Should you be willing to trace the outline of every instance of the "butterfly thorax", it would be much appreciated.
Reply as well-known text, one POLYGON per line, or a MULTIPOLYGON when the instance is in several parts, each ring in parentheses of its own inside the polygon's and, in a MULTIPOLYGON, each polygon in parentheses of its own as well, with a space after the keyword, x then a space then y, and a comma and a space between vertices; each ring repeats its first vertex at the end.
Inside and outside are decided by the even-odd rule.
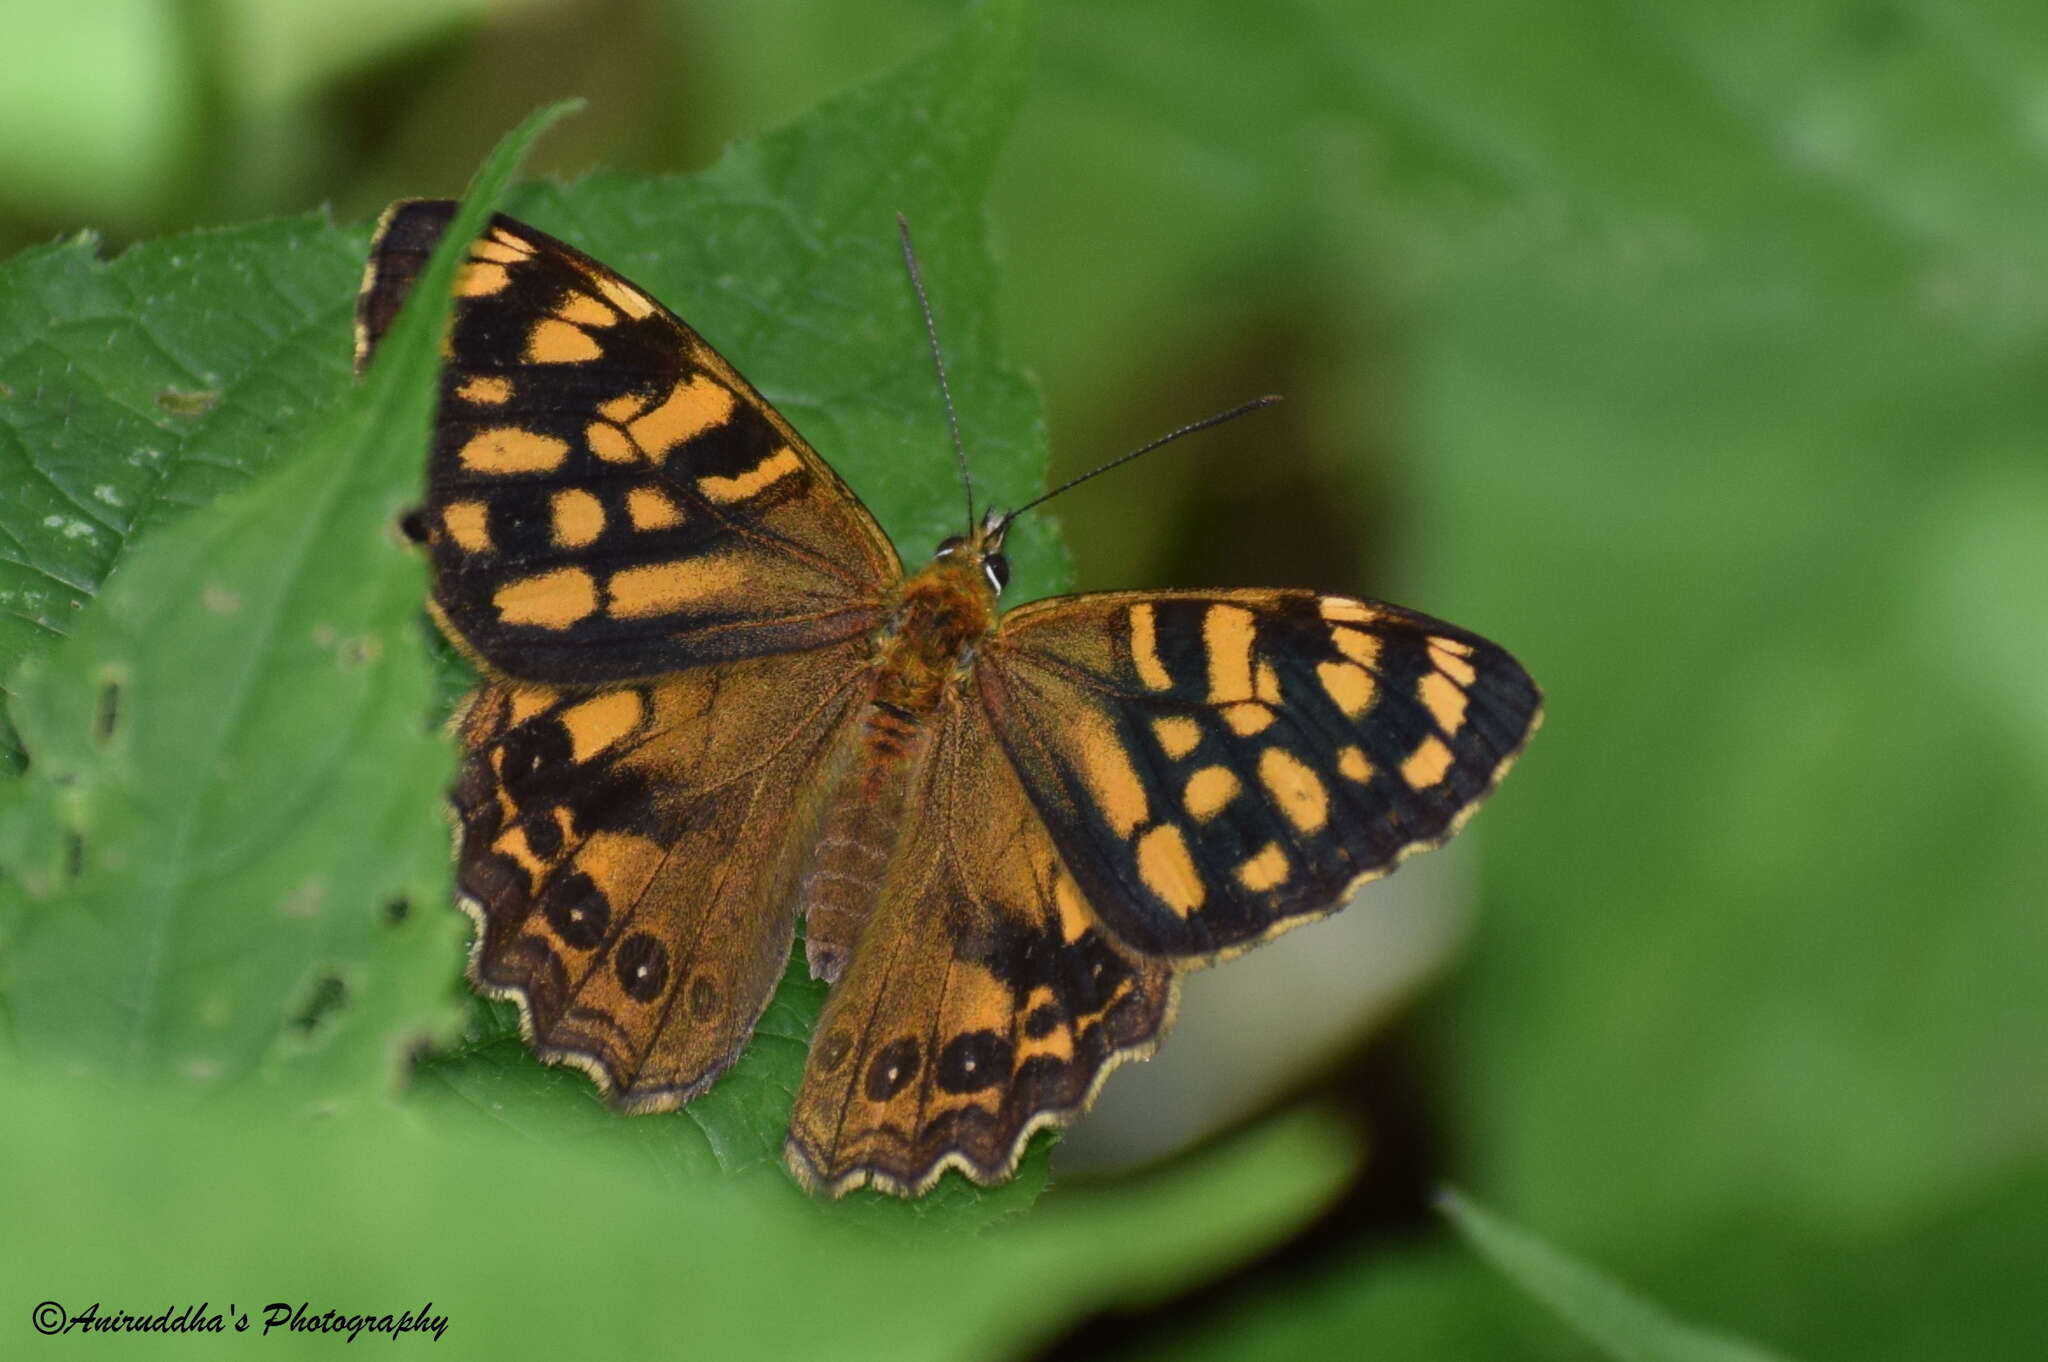
POLYGON ((927 567, 903 581, 895 610, 877 640, 879 647, 875 702, 922 717, 937 708, 948 685, 972 658, 976 645, 995 628, 996 596, 972 556, 956 555, 934 559, 927 567))
POLYGON ((840 776, 823 811, 818 838, 801 885, 807 954, 814 976, 836 979, 874 902, 900 836, 906 804, 936 727, 931 721, 969 665, 979 644, 996 626, 996 593, 977 541, 970 549, 948 548, 900 585, 887 621, 875 636, 875 658, 864 713, 851 733, 840 776))

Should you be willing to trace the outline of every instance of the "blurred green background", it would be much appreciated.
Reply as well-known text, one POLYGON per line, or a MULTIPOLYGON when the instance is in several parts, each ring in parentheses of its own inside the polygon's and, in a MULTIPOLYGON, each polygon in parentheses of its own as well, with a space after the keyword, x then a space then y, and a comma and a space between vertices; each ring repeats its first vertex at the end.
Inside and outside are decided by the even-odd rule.
MULTIPOLYGON (((1431 1206, 1444 1181, 1710 1332, 1802 1359, 2038 1358, 2048 1328, 2048 689, 2048 9, 2014 3, 1277 3, 1046 3, 1036 6, 1034 66, 988 196, 1003 350, 1040 381, 1056 479, 1241 397, 1278 390, 1288 404, 1108 478, 1057 507, 1082 585, 1309 584, 1400 599, 1500 639, 1547 688, 1549 719, 1524 764, 1438 872, 1426 895, 1465 935, 1390 988, 1412 1003, 1369 1035, 1321 1032, 1277 1102, 1323 1113, 1313 1128, 1236 1113, 1247 1139, 1301 1143, 1297 1184, 1218 1177, 1160 1214, 1184 1168, 1055 1187, 981 1271, 1014 1273, 1010 1323, 920 1333, 935 1356, 1757 1357, 1761 1351, 1624 1318, 1489 1259, 1431 1206), (1332 1116, 1369 1151, 1354 1176, 1329 1151, 1332 1116)), ((12 250, 90 225, 115 249, 136 239, 330 205, 342 220, 371 217, 392 196, 456 192, 503 128, 554 96, 593 99, 529 158, 529 173, 683 170, 931 47, 961 13, 942 3, 385 0, 325 5, 104 2, 0 10, 0 243, 12 250)), ((769 1318, 785 1297, 829 1303, 868 1330, 967 1271, 910 1232, 899 1272, 824 1291, 770 1255, 728 1263, 734 1297, 769 1318)), ((453 1158, 418 1176, 336 1261, 374 1256, 379 1235, 479 1237, 538 1206, 453 1158)), ((110 1172, 85 1234, 179 1234, 159 1178, 110 1172)), ((160 1286, 129 1258, 118 1280, 43 1283, 16 1242, 0 1339, 45 1295, 153 1300, 160 1286)), ((109 1168, 131 1157, 118 1088, 80 1098, 20 1082, 95 1127, 109 1168)), ((729 1336, 581 1334, 678 1356, 729 1355, 752 1339, 741 1313, 729 1336)), ((152 1129, 173 1162, 220 1148, 205 1117, 180 1110, 152 1129)), ((73 1146, 56 1119, 15 1126, 16 1162, 73 1146)), ((843 1336, 777 1320, 770 1349, 832 1352, 843 1336)), ((579 1274, 605 1275, 603 1238, 563 1247, 579 1274)), ((293 1159, 257 1143, 243 1157, 288 1182, 293 1159)), ((716 1233, 701 1203, 675 1233, 716 1233)), ((792 1241, 839 1233, 804 1219, 792 1241)))

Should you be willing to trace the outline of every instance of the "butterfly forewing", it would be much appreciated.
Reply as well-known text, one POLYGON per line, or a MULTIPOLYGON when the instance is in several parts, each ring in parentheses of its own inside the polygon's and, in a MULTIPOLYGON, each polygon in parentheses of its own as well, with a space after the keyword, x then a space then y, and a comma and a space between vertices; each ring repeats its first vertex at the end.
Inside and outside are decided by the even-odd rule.
MULTIPOLYGON (((585 683, 654 676, 692 665, 793 651, 867 633, 880 621, 879 600, 901 573, 894 551, 863 507, 793 429, 691 329, 633 285, 565 244, 500 215, 472 247, 459 279, 429 468, 424 524, 432 560, 436 608, 454 636, 498 673, 540 683, 585 683)), ((359 357, 371 353, 452 216, 452 203, 419 201, 394 207, 379 234, 359 310, 359 357)))
POLYGON ((1443 843, 1498 780, 1538 722, 1540 694, 1506 652, 1467 631, 1398 607, 1306 592, 1252 591, 1106 594, 1046 600, 1012 612, 979 660, 975 679, 1001 741, 1072 872, 1110 930, 1133 949, 1185 961, 1231 953, 1339 906, 1354 886, 1390 869, 1411 852, 1443 843))

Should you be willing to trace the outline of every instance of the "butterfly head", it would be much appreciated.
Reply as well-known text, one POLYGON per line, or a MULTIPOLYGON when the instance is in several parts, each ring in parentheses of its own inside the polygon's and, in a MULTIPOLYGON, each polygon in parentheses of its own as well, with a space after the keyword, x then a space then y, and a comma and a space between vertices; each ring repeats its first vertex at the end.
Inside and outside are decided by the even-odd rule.
POLYGON ((1011 518, 990 508, 967 535, 949 537, 940 543, 934 554, 934 563, 962 564, 973 568, 994 594, 999 595, 1007 585, 1010 569, 1001 548, 1011 518))
POLYGON ((1000 550, 1007 526, 1005 518, 992 512, 973 523, 969 533, 942 541, 929 564, 900 583, 890 624, 883 670, 899 693, 890 702, 913 712, 926 712, 942 691, 971 659, 978 641, 994 630, 998 612, 997 599, 1008 580, 1008 566, 1000 550))

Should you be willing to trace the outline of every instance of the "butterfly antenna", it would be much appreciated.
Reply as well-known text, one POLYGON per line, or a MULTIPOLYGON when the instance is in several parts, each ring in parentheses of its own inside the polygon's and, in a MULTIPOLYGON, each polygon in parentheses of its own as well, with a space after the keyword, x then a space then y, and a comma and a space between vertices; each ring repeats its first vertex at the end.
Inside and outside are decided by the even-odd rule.
POLYGON ((976 525, 972 483, 956 411, 951 394, 933 314, 922 279, 907 221, 903 214, 897 213, 899 230, 906 268, 919 304, 944 405, 954 450, 967 501, 967 527, 971 534, 976 525))
POLYGON ((1005 525, 1023 513, 1087 481, 1181 438, 1225 423, 1256 410, 1279 403, 1283 399, 1276 395, 1266 395, 1243 403, 1216 414, 1180 427, 1140 447, 1073 478, 1031 501, 1008 512, 1003 518, 1005 525))

